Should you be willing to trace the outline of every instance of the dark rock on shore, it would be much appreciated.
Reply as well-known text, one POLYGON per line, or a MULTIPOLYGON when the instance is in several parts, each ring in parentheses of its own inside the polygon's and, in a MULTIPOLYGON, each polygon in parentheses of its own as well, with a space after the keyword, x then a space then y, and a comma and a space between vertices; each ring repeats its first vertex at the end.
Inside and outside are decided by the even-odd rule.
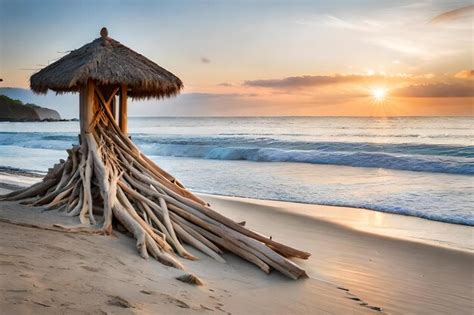
POLYGON ((4 95, 0 95, 0 121, 56 121, 61 120, 61 117, 57 111, 50 109, 38 106, 34 104, 23 104, 20 100, 16 100, 8 97, 4 95))

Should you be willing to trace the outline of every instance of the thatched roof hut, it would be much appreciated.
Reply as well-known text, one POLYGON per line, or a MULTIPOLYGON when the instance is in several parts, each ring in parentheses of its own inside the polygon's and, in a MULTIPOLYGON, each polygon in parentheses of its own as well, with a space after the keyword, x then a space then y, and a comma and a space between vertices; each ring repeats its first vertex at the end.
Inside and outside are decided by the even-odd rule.
POLYGON ((75 50, 31 76, 30 81, 30 88, 37 93, 46 93, 48 89, 60 93, 80 91, 81 86, 85 86, 88 80, 92 80, 98 86, 115 86, 126 85, 128 94, 131 98, 159 98, 168 97, 178 94, 183 86, 182 81, 175 75, 138 53, 109 37, 107 29, 103 28, 101 32, 101 37, 75 50))
POLYGON ((230 251, 256 265, 268 275, 273 268, 293 279, 307 276, 305 271, 287 258, 293 257, 307 259, 311 254, 277 242, 271 238, 255 232, 213 210, 208 203, 188 190, 175 178, 162 169, 140 151, 128 135, 127 124, 127 94, 135 98, 166 97, 178 93, 182 87, 182 82, 174 75, 137 53, 109 38, 105 27, 101 32, 101 37, 73 52, 45 68, 31 77, 31 88, 38 93, 44 93, 49 89, 60 93, 79 91, 80 142, 67 151, 69 157, 52 167, 42 181, 30 187, 13 192, 0 198, 52 209, 63 209, 71 216, 78 216, 82 226, 71 227, 57 226, 72 232, 111 234, 115 226, 125 229, 135 238, 138 252, 143 259, 151 256, 167 266, 184 269, 183 265, 175 258, 174 254, 192 260, 198 259, 184 247, 183 242, 188 244, 220 262, 226 262, 221 255, 224 249, 230 251))

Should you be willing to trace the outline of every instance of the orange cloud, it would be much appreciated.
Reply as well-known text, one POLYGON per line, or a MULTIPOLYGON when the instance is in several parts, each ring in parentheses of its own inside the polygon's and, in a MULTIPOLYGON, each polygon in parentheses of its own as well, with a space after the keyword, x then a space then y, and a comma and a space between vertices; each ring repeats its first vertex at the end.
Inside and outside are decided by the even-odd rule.
POLYGON ((455 75, 454 74, 455 78, 466 79, 474 79, 474 70, 463 70, 459 72, 458 71, 455 75))
POLYGON ((412 85, 405 87, 400 88, 395 90, 390 93, 394 96, 407 97, 430 97, 434 98, 441 97, 474 97, 474 90, 471 85, 467 84, 461 84, 436 83, 432 84, 422 84, 412 85))
POLYGON ((325 75, 305 75, 303 76, 298 76, 288 77, 281 79, 248 80, 243 83, 244 86, 269 88, 280 89, 298 89, 310 87, 329 85, 342 84, 357 82, 362 82, 382 80, 390 79, 393 77, 388 77, 377 75, 335 75, 331 76, 325 75))
POLYGON ((233 85, 229 83, 225 82, 224 82, 217 84, 217 86, 228 87, 232 87, 233 85))
POLYGON ((312 95, 301 92, 311 92, 311 88, 318 87, 326 87, 340 85, 344 85, 343 89, 330 89, 323 95, 319 90, 317 94, 318 98, 324 98, 331 95, 341 95, 357 97, 370 95, 370 89, 381 85, 390 90, 389 95, 400 97, 431 97, 435 98, 444 97, 474 97, 474 89, 470 82, 455 80, 458 79, 474 79, 474 70, 464 70, 455 74, 454 78, 449 76, 444 76, 437 77, 432 74, 418 75, 357 75, 353 74, 349 75, 316 75, 294 76, 280 79, 248 80, 243 83, 243 87, 266 88, 292 94, 305 95, 312 95), (291 90, 296 93, 290 93, 291 90))

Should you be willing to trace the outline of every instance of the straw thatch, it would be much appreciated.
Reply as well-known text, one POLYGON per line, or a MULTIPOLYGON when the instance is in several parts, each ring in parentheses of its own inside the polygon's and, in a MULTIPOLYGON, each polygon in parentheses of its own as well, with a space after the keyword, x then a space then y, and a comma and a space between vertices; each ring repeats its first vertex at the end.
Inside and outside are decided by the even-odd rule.
POLYGON ((182 81, 176 76, 140 54, 123 45, 119 42, 109 37, 105 28, 101 32, 101 37, 72 52, 33 75, 30 80, 30 87, 34 92, 45 94, 48 89, 61 93, 79 91, 81 86, 85 85, 88 79, 94 80, 97 85, 115 85, 126 84, 128 89, 128 96, 135 98, 159 98, 168 97, 178 94, 183 86, 182 81))

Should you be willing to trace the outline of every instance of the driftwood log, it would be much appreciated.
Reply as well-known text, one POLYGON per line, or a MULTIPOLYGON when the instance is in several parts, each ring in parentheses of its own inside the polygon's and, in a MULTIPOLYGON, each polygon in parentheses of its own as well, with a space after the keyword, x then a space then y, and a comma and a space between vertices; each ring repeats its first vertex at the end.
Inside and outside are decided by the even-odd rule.
POLYGON ((143 155, 117 124, 109 108, 111 100, 105 100, 99 89, 95 89, 96 102, 91 125, 87 127, 88 132, 81 133, 79 144, 68 150, 68 158, 55 165, 40 182, 30 187, 16 191, 2 197, 3 200, 17 201, 34 206, 41 206, 66 212, 69 216, 78 216, 82 225, 75 227, 61 227, 70 231, 85 231, 110 235, 114 227, 128 231, 136 240, 136 246, 141 257, 146 258, 150 255, 163 264, 183 269, 183 266, 175 255, 192 260, 197 259, 182 244, 189 244, 205 254, 220 262, 226 262, 221 255, 224 250, 231 252, 254 264, 266 273, 274 269, 293 279, 307 276, 305 271, 288 258, 308 259, 310 254, 279 243, 266 236, 253 231, 213 210, 207 203, 183 187, 181 183, 143 155))

